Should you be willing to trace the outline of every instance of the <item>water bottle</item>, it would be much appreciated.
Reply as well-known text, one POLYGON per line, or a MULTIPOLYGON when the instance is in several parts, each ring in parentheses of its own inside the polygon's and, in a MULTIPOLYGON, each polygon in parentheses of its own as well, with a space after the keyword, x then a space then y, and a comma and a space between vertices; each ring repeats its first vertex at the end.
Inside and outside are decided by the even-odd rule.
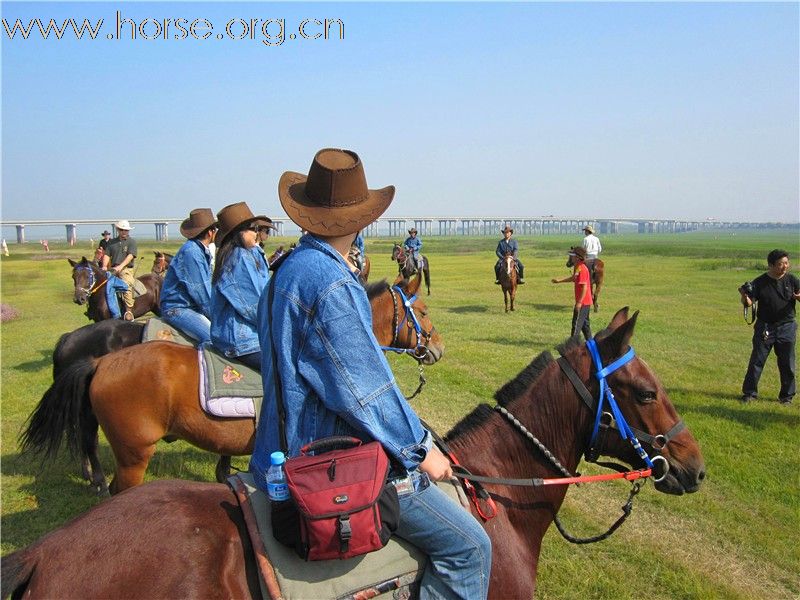
POLYGON ((268 498, 273 502, 281 502, 289 500, 290 495, 283 468, 286 459, 283 452, 277 451, 270 454, 270 466, 266 474, 268 498))

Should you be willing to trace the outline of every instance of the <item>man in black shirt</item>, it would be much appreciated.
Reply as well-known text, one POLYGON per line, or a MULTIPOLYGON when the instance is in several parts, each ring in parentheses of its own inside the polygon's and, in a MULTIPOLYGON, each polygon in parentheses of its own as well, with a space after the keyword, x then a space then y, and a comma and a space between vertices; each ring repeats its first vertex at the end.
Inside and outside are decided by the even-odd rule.
POLYGON ((748 402, 757 397, 757 385, 770 350, 774 347, 777 360, 781 384, 779 399, 780 404, 790 404, 796 392, 795 375, 795 348, 797 329, 795 318, 795 304, 800 298, 800 280, 794 275, 789 273, 789 260, 787 251, 776 249, 768 254, 768 271, 752 281, 752 291, 749 296, 743 287, 739 289, 743 305, 750 307, 754 301, 758 301, 757 319, 754 328, 752 343, 752 351, 746 375, 742 387, 742 402, 748 402))

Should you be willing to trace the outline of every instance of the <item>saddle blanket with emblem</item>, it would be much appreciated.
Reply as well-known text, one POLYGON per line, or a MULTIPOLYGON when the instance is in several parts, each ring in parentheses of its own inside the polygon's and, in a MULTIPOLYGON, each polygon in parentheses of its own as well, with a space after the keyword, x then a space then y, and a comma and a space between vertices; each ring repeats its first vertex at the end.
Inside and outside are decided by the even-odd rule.
POLYGON ((157 317, 152 317, 146 322, 142 338, 142 342, 157 341, 168 341, 180 344, 180 345, 195 346, 196 341, 186 336, 178 330, 157 317))
POLYGON ((257 418, 263 396, 263 390, 261 373, 238 361, 225 357, 209 347, 205 346, 198 349, 198 361, 200 373, 199 382, 199 394, 201 406, 205 412, 219 417, 257 418))
MULTIPOLYGON (((410 597, 410 585, 421 578, 427 561, 427 556, 411 544, 394 536, 383 549, 348 559, 307 562, 298 557, 294 550, 279 543, 272 535, 269 500, 264 492, 256 487, 252 475, 247 472, 240 472, 229 479, 237 478, 244 486, 250 507, 242 509, 254 511, 258 529, 271 567, 280 589, 280 598, 287 600, 323 599, 336 600, 358 600, 384 594, 386 598, 405 599, 410 597)), ((445 482, 436 484, 457 503, 468 510, 468 502, 460 485, 456 483, 445 482)), ((277 600, 269 595, 261 572, 258 573, 265 600, 277 600)))

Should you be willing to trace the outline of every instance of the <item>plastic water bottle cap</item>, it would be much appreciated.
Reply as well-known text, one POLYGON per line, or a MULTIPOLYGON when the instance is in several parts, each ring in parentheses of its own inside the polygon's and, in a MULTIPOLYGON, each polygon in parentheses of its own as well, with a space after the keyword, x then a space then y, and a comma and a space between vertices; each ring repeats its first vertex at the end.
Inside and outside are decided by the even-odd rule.
POLYGON ((280 465, 284 464, 286 459, 284 453, 280 451, 277 451, 270 454, 270 461, 271 465, 280 465))

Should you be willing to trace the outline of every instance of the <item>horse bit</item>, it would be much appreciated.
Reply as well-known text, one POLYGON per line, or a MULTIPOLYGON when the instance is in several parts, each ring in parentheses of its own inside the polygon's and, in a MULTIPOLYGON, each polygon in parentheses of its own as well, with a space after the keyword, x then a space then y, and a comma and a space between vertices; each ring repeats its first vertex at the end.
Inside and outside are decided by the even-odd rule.
POLYGON ((426 383, 422 362, 429 352, 427 345, 430 341, 433 330, 427 331, 423 329, 412 305, 417 300, 417 294, 407 297, 401 288, 397 285, 393 286, 386 284, 393 302, 394 309, 392 322, 393 338, 390 346, 380 346, 382 350, 394 352, 400 354, 406 354, 417 360, 419 373, 419 385, 413 394, 406 399, 412 399, 418 395, 426 383), (416 337, 416 345, 414 349, 401 348, 397 346, 401 328, 406 323, 409 330, 413 327, 416 337), (404 312, 402 320, 399 319, 398 295, 402 301, 404 312))
MULTIPOLYGON (((629 362, 635 357, 633 346, 623 355, 604 368, 596 342, 592 339, 585 343, 596 370, 595 374, 600 386, 598 397, 596 401, 570 364, 563 355, 556 361, 588 408, 596 414, 592 435, 585 454, 585 460, 625 473, 625 467, 609 463, 598 462, 607 429, 616 429, 623 440, 628 439, 638 455, 648 467, 651 474, 657 462, 663 464, 664 472, 653 479, 656 483, 665 479, 669 470, 669 462, 659 453, 686 426, 681 418, 667 433, 653 436, 629 426, 622 413, 606 379, 609 375, 629 362), (639 438, 650 446, 656 455, 651 458, 642 447, 639 438), (609 411, 602 409, 607 402, 609 411)), ((587 538, 577 538, 566 532, 556 514, 553 518, 557 528, 564 538, 572 543, 581 544, 596 542, 608 538, 631 514, 633 499, 640 490, 642 484, 631 479, 632 488, 622 514, 605 533, 587 538)), ((560 473, 571 480, 562 483, 580 483, 581 476, 574 477, 542 443, 505 407, 497 406, 497 410, 528 439, 534 444, 560 473)), ((523 486, 537 486, 561 483, 557 480, 527 479, 508 479, 474 476, 454 461, 455 476, 471 481, 523 486)), ((495 514, 485 515, 477 502, 477 494, 471 483, 468 488, 479 513, 486 520, 495 514)), ((494 502, 484 489, 480 497, 486 501, 495 512, 494 502)), ((638 480, 639 473, 633 473, 638 480)))

